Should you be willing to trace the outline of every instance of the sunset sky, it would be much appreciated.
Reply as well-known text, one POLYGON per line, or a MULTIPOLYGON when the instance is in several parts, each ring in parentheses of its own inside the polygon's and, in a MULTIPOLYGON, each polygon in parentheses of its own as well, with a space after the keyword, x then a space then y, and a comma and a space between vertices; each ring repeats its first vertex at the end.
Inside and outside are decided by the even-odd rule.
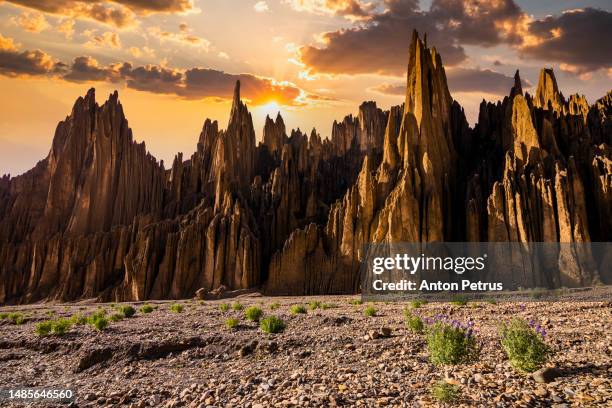
POLYGON ((233 85, 240 78, 243 96, 252 112, 258 139, 261 135, 265 115, 281 111, 288 128, 315 129, 328 138, 333 120, 355 112, 362 101, 375 100, 384 110, 403 101, 407 51, 413 28, 427 34, 429 46, 435 46, 442 55, 452 95, 464 108, 473 126, 481 99, 498 100, 508 93, 515 69, 520 69, 525 91, 533 91, 540 67, 553 67, 563 94, 583 93, 591 103, 612 89, 612 3, 608 0, 580 1, 558 0, 525 1, 517 0, 171 0, 13 0, 0 3, 0 173, 20 174, 47 155, 57 122, 67 117, 76 98, 95 86, 99 104, 116 88, 136 140, 144 141, 153 155, 169 163, 177 152, 192 153, 205 118, 217 119, 226 127, 233 85))

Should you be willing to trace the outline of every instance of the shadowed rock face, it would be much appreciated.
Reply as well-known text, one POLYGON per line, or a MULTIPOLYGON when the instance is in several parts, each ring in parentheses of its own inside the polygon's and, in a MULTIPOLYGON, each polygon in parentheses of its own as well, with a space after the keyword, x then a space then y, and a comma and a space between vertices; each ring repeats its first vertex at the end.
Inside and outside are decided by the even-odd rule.
MULTIPOLYGON (((240 99, 240 84, 236 88, 227 130, 221 130, 218 123, 206 119, 194 153, 186 161, 179 152, 168 170, 147 153, 144 144, 134 142, 116 92, 100 107, 92 90, 77 100, 69 117, 58 125, 49 155, 21 177, 0 177, 0 303, 30 302, 42 299, 70 300, 91 297, 107 300, 133 300, 189 297, 198 289, 241 289, 261 286, 271 294, 312 294, 353 292, 359 289, 359 265, 365 243, 407 241, 542 241, 565 242, 608 241, 612 240, 612 92, 590 106, 583 96, 573 95, 566 101, 558 89, 552 70, 542 70, 535 98, 522 92, 518 71, 508 97, 495 104, 482 102, 477 126, 470 130, 461 107, 450 96, 440 54, 423 43, 415 32, 410 46, 405 103, 382 112, 372 101, 361 104, 358 115, 334 123, 331 138, 325 140, 313 129, 308 136, 297 129, 288 134, 282 116, 265 120, 262 142, 257 146, 250 113, 240 99)), ((593 283, 599 277, 578 268, 567 274, 537 272, 530 283, 540 286, 568 286, 593 283)), ((560 252, 552 262, 594 263, 589 254, 560 252)))

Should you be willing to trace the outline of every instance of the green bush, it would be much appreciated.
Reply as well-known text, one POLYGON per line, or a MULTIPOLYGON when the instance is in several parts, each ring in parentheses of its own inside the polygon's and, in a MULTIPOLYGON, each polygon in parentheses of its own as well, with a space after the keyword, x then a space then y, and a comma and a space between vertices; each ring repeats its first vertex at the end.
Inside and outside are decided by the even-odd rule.
POLYGON ((219 305, 219 310, 222 312, 227 312, 229 310, 230 306, 226 303, 223 303, 219 305))
POLYGON ((70 320, 72 324, 77 325, 83 325, 87 324, 88 320, 87 317, 79 313, 76 314, 71 316, 70 320))
POLYGON ((309 302, 309 307, 311 310, 315 310, 321 307, 321 302, 319 301, 313 301, 309 302))
POLYGON ((263 315, 263 311, 261 308, 254 306, 250 306, 252 307, 248 307, 245 311, 245 316, 247 320, 255 322, 258 322, 263 315))
POLYGON ((62 336, 68 332, 72 326, 72 324, 70 320, 63 318, 59 318, 52 323, 51 332, 55 335, 62 336))
POLYGON ((232 309, 235 311, 239 311, 243 310, 244 306, 240 303, 238 302, 234 302, 232 305, 232 309))
POLYGON ((271 304, 270 307, 271 310, 275 310, 279 308, 280 306, 281 305, 277 302, 275 302, 271 304))
POLYGON ((427 303, 427 301, 423 299, 415 299, 410 302, 412 308, 417 309, 415 308, 419 308, 423 305, 427 303))
POLYGON ((467 304, 469 300, 466 296, 462 295, 454 295, 451 299, 450 303, 454 305, 463 306, 467 305, 467 304))
POLYGON ((35 326, 35 333, 40 336, 44 336, 49 335, 51 331, 53 326, 53 322, 51 321, 42 321, 44 322, 37 323, 35 326))
POLYGON ((170 311, 176 313, 182 313, 184 309, 184 306, 181 304, 177 303, 170 305, 170 311))
POLYGON ((260 321, 260 329, 266 333, 279 333, 285 330, 286 326, 282 319, 276 316, 268 316, 260 321))
POLYGON ((141 313, 146 314, 153 312, 154 308, 153 306, 148 304, 143 304, 140 309, 141 313))
POLYGON ((459 399, 461 392, 460 388, 457 385, 451 384, 445 381, 439 381, 432 387, 431 392, 433 398, 441 402, 446 403, 451 403, 459 399))
POLYGON ((368 317, 372 317, 376 316, 377 313, 377 309, 372 306, 369 306, 364 309, 364 315, 368 317))
POLYGON ((295 315, 298 314, 306 314, 307 312, 307 310, 305 306, 295 304, 297 305, 292 305, 290 308, 290 312, 295 315))
POLYGON ((429 352, 431 363, 438 365, 444 364, 453 365, 467 363, 477 360, 480 351, 470 329, 466 329, 441 322, 437 322, 429 329, 427 337, 427 347, 429 352))
POLYGON ((515 318, 507 325, 502 326, 500 330, 501 344, 512 366, 519 371, 529 373, 537 370, 545 364, 551 352, 550 348, 543 342, 544 330, 537 329, 535 330, 523 319, 519 318, 515 318))
POLYGON ((407 327, 411 329, 413 332, 418 333, 422 333, 424 330, 424 324, 422 320, 419 316, 412 315, 408 315, 407 317, 406 315, 406 323, 407 327))
POLYGON ((109 319, 110 321, 115 322, 121 321, 125 316, 121 313, 115 313, 111 315, 109 319))
POLYGON ((99 309, 87 318, 87 322, 97 330, 100 331, 104 330, 108 325, 108 320, 106 317, 106 309, 99 309))
POLYGON ((322 303, 320 307, 322 310, 326 310, 331 308, 335 308, 336 306, 335 304, 329 303, 322 303))
POLYGON ((4 319, 8 318, 9 314, 10 313, 2 312, 4 313, 0 313, 0 320, 4 320, 4 319))
POLYGON ((363 303, 362 300, 358 299, 352 299, 354 300, 350 300, 349 303, 353 305, 361 305, 363 303))
POLYGON ((239 320, 235 318, 228 318, 225 322, 225 326, 229 329, 233 329, 239 326, 239 320))
POLYGON ((130 305, 124 305, 119 307, 119 313, 123 315, 125 318, 129 318, 135 315, 136 311, 134 307, 130 305))
POLYGON ((10 322, 15 325, 19 325, 24 324, 26 320, 25 316, 21 313, 18 312, 8 313, 7 317, 10 322))
POLYGON ((91 322, 91 324, 96 330, 101 331, 102 331, 108 327, 108 319, 105 318, 107 317, 99 317, 97 318, 91 322))

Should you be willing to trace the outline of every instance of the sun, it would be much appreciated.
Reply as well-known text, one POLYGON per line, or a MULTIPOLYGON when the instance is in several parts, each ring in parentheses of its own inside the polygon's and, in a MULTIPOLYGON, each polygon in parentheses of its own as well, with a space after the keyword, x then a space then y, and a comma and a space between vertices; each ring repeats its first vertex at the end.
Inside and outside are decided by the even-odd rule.
POLYGON ((274 118, 280 110, 280 105, 275 101, 273 100, 261 106, 260 109, 262 113, 271 117, 272 118, 274 118))

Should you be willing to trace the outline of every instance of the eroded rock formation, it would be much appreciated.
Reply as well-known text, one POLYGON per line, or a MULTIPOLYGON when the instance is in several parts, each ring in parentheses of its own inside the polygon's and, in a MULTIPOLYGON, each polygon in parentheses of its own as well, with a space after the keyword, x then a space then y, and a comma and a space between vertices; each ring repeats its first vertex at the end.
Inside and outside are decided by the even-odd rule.
MULTIPOLYGON (((502 102, 481 104, 478 124, 471 130, 460 105, 449 94, 441 56, 414 35, 410 46, 405 103, 383 112, 374 102, 363 102, 357 114, 334 123, 329 140, 313 129, 308 135, 297 129, 288 132, 282 117, 266 118, 261 143, 257 145, 250 112, 240 98, 240 84, 236 85, 229 122, 225 131, 215 122, 206 119, 194 153, 187 160, 179 153, 168 170, 148 154, 144 145, 134 142, 116 92, 100 107, 92 90, 77 100, 69 117, 58 125, 49 155, 24 175, 0 178, 0 303, 96 297, 107 300, 133 300, 189 297, 197 290, 261 288, 272 294, 308 294, 354 292, 359 289, 359 265, 366 243, 447 241, 562 242, 610 241, 612 237, 612 92, 590 106, 583 95, 562 96, 551 69, 542 70, 534 98, 523 92, 518 71, 514 85, 502 102)), ((581 266, 599 262, 588 253, 559 248, 546 271, 529 269, 522 258, 512 260, 531 286, 570 286, 596 283, 600 277, 581 266), (557 273, 559 263, 579 265, 563 274, 557 273)))

